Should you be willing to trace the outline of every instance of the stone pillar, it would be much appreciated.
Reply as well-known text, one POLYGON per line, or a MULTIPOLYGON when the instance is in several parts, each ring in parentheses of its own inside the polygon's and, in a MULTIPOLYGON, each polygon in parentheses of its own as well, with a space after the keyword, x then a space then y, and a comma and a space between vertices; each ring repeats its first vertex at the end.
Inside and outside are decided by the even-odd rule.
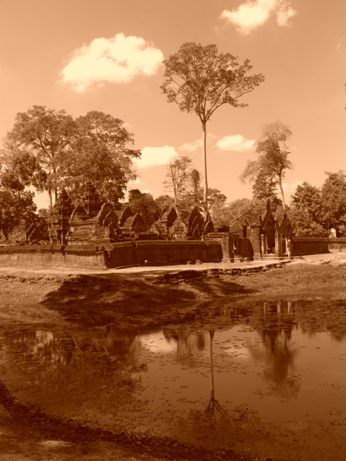
POLYGON ((277 257, 281 257, 283 256, 282 239, 282 234, 278 232, 276 232, 275 235, 275 256, 277 257))
POLYGON ((261 258, 262 260, 263 254, 262 250, 261 237, 261 225, 259 224, 254 224, 250 226, 250 234, 249 238, 251 242, 253 249, 254 254, 254 258, 261 258))
POLYGON ((223 257, 222 262, 234 262, 234 241, 233 237, 230 233, 222 232, 216 232, 214 233, 208 233, 207 235, 207 239, 211 241, 216 241, 220 242, 222 250, 223 257))
POLYGON ((262 255, 266 255, 268 252, 267 242, 267 238, 265 234, 262 233, 260 237, 261 239, 261 245, 262 255))

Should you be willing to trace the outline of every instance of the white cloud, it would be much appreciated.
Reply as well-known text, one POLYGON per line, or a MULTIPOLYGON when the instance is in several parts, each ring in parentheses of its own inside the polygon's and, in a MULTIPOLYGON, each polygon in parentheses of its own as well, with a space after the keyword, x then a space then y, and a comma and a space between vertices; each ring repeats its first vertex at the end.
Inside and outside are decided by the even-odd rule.
POLYGON ((280 26, 289 26, 289 19, 293 17, 297 12, 291 8, 287 0, 248 0, 233 11, 225 10, 221 13, 221 18, 225 19, 236 26, 238 31, 244 34, 249 34, 250 32, 266 23, 272 13, 277 15, 277 24, 280 26))
MULTIPOLYGON (((200 138, 191 143, 184 143, 181 147, 180 145, 179 150, 190 151, 190 152, 195 151, 202 147, 203 145, 203 138, 200 138)), ((217 137, 215 134, 209 133, 207 135, 207 143, 213 142, 217 137)))
MULTIPOLYGON (((298 180, 292 183, 283 183, 282 186, 284 191, 285 197, 285 202, 289 202, 291 200, 292 194, 293 196, 298 186, 303 184, 303 182, 302 180, 298 180)), ((277 190, 280 195, 279 187, 277 190)))
POLYGON ((222 138, 216 143, 217 147, 221 150, 238 151, 245 151, 250 150, 254 147, 255 143, 255 140, 248 140, 243 137, 245 136, 239 135, 229 135, 231 136, 226 136, 222 138))
POLYGON ((103 86, 107 83, 128 83, 137 75, 144 75, 149 76, 156 73, 163 60, 163 55, 161 51, 140 37, 132 36, 125 36, 121 33, 110 39, 102 38, 96 38, 88 45, 84 45, 73 52, 69 62, 61 72, 62 82, 68 84, 77 92, 84 92, 94 85, 103 86))
POLYGON ((139 168, 146 168, 154 166, 167 165, 178 157, 178 154, 174 147, 170 146, 154 147, 147 146, 141 150, 141 158, 134 160, 135 165, 139 168))
POLYGON ((280 26, 285 27, 289 27, 290 25, 290 21, 289 23, 290 18, 294 17, 297 13, 293 8, 284 6, 285 7, 280 8, 278 12, 277 13, 277 24, 280 26))
POLYGON ((202 139, 198 139, 192 143, 186 143, 179 147, 179 150, 192 151, 190 152, 195 151, 201 147, 203 146, 203 141, 202 139))
POLYGON ((141 183, 141 179, 139 177, 135 178, 137 179, 131 180, 128 182, 128 186, 131 187, 137 185, 141 183))

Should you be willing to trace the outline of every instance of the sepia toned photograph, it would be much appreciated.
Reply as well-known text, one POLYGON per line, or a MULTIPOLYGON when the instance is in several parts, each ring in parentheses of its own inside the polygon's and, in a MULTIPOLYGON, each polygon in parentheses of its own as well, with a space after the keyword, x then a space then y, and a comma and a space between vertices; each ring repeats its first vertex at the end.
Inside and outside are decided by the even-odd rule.
POLYGON ((0 0, 0 461, 346 461, 346 1, 337 0, 0 0))

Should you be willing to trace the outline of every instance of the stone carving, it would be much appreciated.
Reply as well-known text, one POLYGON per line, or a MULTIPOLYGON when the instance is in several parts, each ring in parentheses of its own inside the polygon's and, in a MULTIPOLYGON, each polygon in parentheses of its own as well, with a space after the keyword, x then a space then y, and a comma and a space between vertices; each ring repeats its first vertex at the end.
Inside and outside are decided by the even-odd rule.
POLYGON ((77 207, 72 214, 70 222, 70 232, 67 238, 69 244, 84 244, 92 242, 100 242, 104 243, 116 241, 118 232, 118 218, 111 203, 107 202, 101 206, 101 208, 98 213, 93 218, 87 218, 87 213, 81 205, 77 207))
POLYGON ((272 213, 271 204, 270 200, 268 198, 267 203, 267 210, 265 215, 261 223, 262 227, 261 233, 263 237, 263 254, 271 253, 275 253, 275 239, 276 221, 272 213))
POLYGON ((120 218, 119 226, 121 231, 121 235, 126 236, 132 236, 136 234, 146 233, 147 229, 144 220, 140 212, 134 214, 129 206, 127 205, 122 212, 120 218))
POLYGON ((102 205, 102 202, 99 195, 96 191, 96 190, 94 186, 91 182, 88 182, 86 188, 86 193, 84 197, 83 198, 83 204, 82 208, 87 218, 91 218, 95 216, 99 211, 102 205))
POLYGON ((69 232, 70 228, 70 218, 73 207, 72 203, 65 189, 63 189, 58 198, 56 203, 54 207, 53 217, 50 232, 52 242, 63 245, 67 243, 67 236, 69 232))
POLYGON ((174 205, 173 207, 163 209, 160 214, 159 218, 154 224, 152 228, 152 232, 156 233, 160 238, 169 239, 173 238, 173 233, 174 225, 178 217, 178 213, 174 205))
POLYGON ((189 217, 188 224, 187 229, 188 227, 188 232, 187 237, 190 239, 199 240, 202 238, 204 226, 204 218, 200 211, 198 207, 195 207, 191 212, 189 217))
POLYGON ((211 219, 209 212, 208 211, 207 215, 205 219, 197 206, 191 212, 188 222, 188 227, 187 225, 188 230, 187 237, 191 239, 197 240, 201 240, 206 234, 214 232, 214 226, 211 219))

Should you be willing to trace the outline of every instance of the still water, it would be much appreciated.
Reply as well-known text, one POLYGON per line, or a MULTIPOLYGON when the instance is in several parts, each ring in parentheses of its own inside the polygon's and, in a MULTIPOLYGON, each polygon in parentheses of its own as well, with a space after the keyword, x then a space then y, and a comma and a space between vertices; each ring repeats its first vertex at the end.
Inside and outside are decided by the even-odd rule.
POLYGON ((103 427, 117 431, 126 430, 163 435, 172 434, 183 439, 192 424, 196 428, 196 418, 208 417, 212 423, 227 415, 240 422, 242 416, 251 414, 255 421, 298 430, 306 429, 313 421, 322 421, 340 426, 340 430, 346 431, 346 301, 328 301, 321 299, 306 299, 297 301, 280 300, 211 308, 210 315, 214 320, 228 318, 228 326, 203 329, 186 326, 182 328, 164 328, 154 331, 120 331, 113 325, 87 329, 72 327, 65 329, 16 329, 2 331, 0 338, 0 379, 18 400, 37 407, 49 414, 103 427))

